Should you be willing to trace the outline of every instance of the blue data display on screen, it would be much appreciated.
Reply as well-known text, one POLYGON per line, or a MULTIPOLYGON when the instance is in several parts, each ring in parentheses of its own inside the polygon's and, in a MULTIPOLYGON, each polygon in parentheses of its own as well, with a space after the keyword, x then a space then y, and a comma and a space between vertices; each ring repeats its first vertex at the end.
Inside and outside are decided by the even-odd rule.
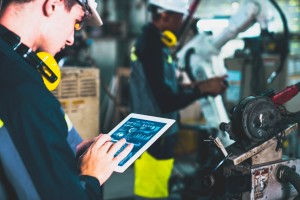
MULTIPOLYGON (((131 143, 134 144, 133 150, 131 151, 127 157, 122 160, 119 164, 119 166, 123 166, 125 162, 129 159, 141 148, 157 133, 167 124, 165 123, 152 121, 134 118, 131 118, 127 121, 111 135, 111 137, 113 141, 117 141, 123 138, 125 138, 127 143, 131 143)), ((126 143, 116 154, 116 155, 124 149, 127 145, 126 143)))

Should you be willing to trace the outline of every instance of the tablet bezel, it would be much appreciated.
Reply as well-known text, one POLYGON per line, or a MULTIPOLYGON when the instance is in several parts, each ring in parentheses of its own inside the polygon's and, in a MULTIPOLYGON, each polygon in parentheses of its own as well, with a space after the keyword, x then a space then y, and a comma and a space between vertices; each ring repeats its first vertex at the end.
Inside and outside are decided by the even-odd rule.
POLYGON ((165 123, 165 124, 150 140, 146 142, 144 146, 139 149, 128 161, 122 166, 117 165, 119 166, 114 170, 117 172, 121 173, 125 171, 138 157, 156 141, 160 136, 174 124, 176 120, 158 117, 151 116, 134 113, 131 113, 116 126, 116 127, 111 130, 108 134, 111 135, 114 133, 131 118, 133 118, 157 122, 165 123))

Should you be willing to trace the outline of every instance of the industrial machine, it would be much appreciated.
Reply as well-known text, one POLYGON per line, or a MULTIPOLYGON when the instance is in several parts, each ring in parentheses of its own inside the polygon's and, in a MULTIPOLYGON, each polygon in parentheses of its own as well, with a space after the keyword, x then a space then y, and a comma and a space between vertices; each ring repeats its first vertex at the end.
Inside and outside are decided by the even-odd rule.
MULTIPOLYGON (((269 90, 263 94, 258 96, 249 96, 239 102, 232 110, 229 123, 220 123, 220 129, 228 133, 231 139, 235 141, 234 143, 225 148, 223 144, 216 138, 211 138, 220 150, 221 157, 216 164, 206 169, 199 170, 198 177, 198 190, 203 192, 198 193, 198 198, 191 196, 186 197, 183 199, 202 199, 205 195, 209 199, 238 199, 247 200, 270 199, 274 200, 291 199, 300 199, 300 159, 285 157, 282 153, 282 145, 286 136, 297 131, 300 120, 300 111, 292 113, 286 110, 282 104, 286 103, 298 93, 300 88, 300 82, 295 85, 292 85, 277 93, 272 90, 269 90), (204 195, 203 191, 207 192, 204 195)), ((190 195, 194 191, 189 191, 190 195)))
MULTIPOLYGON (((230 40, 236 38, 238 34, 246 30, 254 24, 254 22, 259 22, 263 34, 267 33, 268 21, 270 20, 269 11, 270 6, 273 5, 277 8, 279 8, 275 0, 247 0, 241 2, 238 12, 230 18, 228 27, 224 29, 224 31, 216 37, 208 38, 204 33, 199 33, 193 37, 190 41, 183 45, 179 45, 179 49, 175 50, 179 68, 187 72, 191 80, 204 80, 216 76, 227 74, 227 70, 224 65, 224 60, 219 55, 221 48, 230 40)), ((200 98, 199 103, 207 124, 211 127, 217 127, 222 122, 228 122, 229 120, 222 97, 220 96, 214 97, 200 98)), ((277 69, 272 73, 268 79, 270 83, 274 80, 281 71, 284 65, 286 57, 288 53, 288 44, 287 40, 282 43, 282 52, 280 62, 277 69)), ((220 131, 214 135, 218 136, 224 145, 227 146, 233 143, 233 142, 228 136, 220 131)), ((284 37, 286 40, 288 33, 286 23, 284 23, 284 37)), ((278 9, 282 17, 284 22, 286 21, 282 12, 278 9)))

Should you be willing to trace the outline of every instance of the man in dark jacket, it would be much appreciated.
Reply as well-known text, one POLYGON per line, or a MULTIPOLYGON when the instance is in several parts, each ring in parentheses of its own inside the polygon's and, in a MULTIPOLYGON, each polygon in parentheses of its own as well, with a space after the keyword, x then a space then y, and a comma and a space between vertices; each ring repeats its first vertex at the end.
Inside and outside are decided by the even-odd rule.
POLYGON ((86 21, 95 25, 101 25, 102 22, 96 10, 96 3, 90 0, 3 0, 0 14, 0 102, 0 200, 13 199, 47 199, 51 200, 60 199, 68 200, 81 199, 101 199, 101 186, 110 176, 121 160, 130 152, 132 144, 121 153, 114 157, 115 153, 121 148, 125 140, 114 143, 110 142, 110 136, 102 134, 96 138, 90 146, 80 158, 80 162, 77 162, 75 154, 80 148, 85 146, 78 134, 67 121, 58 101, 45 86, 42 77, 54 83, 58 78, 44 69, 46 65, 36 56, 35 51, 46 51, 53 55, 68 45, 72 45, 74 41, 74 30, 79 30, 86 21))
MULTIPOLYGON (((164 42, 163 31, 170 31, 175 33, 180 29, 183 17, 183 13, 187 11, 188 6, 185 0, 149 0, 149 9, 152 15, 152 21, 143 28, 143 33, 138 39, 132 50, 131 61, 131 71, 130 82, 131 104, 132 112, 174 119, 178 121, 178 111, 200 98, 209 95, 215 96, 222 93, 226 90, 225 77, 217 77, 204 81, 190 84, 182 87, 178 84, 175 72, 175 65, 171 55, 170 49, 164 42)), ((178 123, 174 125, 157 141, 135 162, 135 177, 134 192, 138 197, 145 198, 168 198, 168 182, 173 167, 174 147, 176 139, 176 134, 178 130, 178 123)))

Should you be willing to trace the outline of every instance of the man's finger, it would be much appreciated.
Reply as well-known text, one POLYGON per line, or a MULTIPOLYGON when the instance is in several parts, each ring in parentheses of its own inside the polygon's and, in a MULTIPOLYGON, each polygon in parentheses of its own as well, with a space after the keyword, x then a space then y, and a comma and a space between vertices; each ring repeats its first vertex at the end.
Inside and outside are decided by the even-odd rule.
POLYGON ((111 139, 110 135, 106 134, 102 134, 97 137, 92 145, 94 147, 98 149, 104 145, 105 142, 106 144, 106 142, 111 140, 111 139))
POLYGON ((126 142, 127 141, 123 138, 118 141, 112 146, 111 147, 108 152, 110 154, 115 155, 126 142))
POLYGON ((101 150, 101 152, 104 152, 108 153, 110 149, 114 144, 113 142, 109 141, 108 141, 104 143, 101 147, 97 148, 97 152, 100 148, 101 150))
POLYGON ((117 162, 118 163, 120 162, 130 153, 134 146, 132 143, 129 143, 126 148, 122 151, 114 158, 117 162))

